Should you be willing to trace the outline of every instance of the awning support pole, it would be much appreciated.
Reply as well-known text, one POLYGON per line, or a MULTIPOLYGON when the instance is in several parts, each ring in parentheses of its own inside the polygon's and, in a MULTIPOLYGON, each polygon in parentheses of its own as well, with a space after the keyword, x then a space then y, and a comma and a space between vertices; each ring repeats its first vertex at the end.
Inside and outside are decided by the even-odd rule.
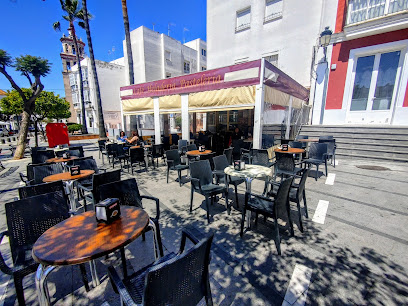
POLYGON ((292 110, 293 98, 291 95, 289 98, 289 105, 288 112, 287 116, 286 125, 285 139, 289 139, 290 135, 291 124, 292 110))
POLYGON ((189 118, 188 99, 188 94, 182 94, 181 97, 181 105, 182 125, 182 139, 185 140, 190 141, 190 125, 189 118))
POLYGON ((262 143, 262 133, 264 102, 264 82, 265 60, 264 57, 261 61, 260 83, 256 87, 255 101, 254 114, 253 139, 253 149, 261 149, 262 143))
POLYGON ((160 120, 160 116, 159 99, 158 97, 154 97, 153 99, 154 107, 154 120, 155 138, 155 144, 161 144, 161 139, 160 120))

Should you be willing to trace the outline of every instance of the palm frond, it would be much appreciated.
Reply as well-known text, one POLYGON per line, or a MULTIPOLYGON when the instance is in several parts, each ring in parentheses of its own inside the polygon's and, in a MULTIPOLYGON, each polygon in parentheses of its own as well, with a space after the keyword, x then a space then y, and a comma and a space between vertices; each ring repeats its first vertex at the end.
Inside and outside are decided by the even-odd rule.
POLYGON ((53 24, 53 29, 56 31, 61 31, 61 26, 59 21, 55 22, 53 24))
POLYGON ((85 29, 85 23, 83 21, 79 21, 78 23, 79 24, 77 25, 83 29, 85 29))

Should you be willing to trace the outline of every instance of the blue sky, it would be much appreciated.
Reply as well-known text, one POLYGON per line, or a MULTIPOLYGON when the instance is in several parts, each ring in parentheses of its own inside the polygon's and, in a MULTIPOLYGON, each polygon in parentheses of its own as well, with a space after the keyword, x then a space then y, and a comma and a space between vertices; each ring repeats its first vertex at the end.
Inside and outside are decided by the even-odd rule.
MULTIPOLYGON (((63 13, 58 0, 2 0, 2 16, 0 20, 0 49, 4 49, 13 57, 28 54, 48 59, 52 64, 52 71, 48 76, 42 79, 45 86, 44 90, 52 91, 65 97, 62 75, 62 66, 59 54, 61 50, 61 44, 59 40, 63 33, 67 34, 68 23, 61 17, 63 13), (61 32, 56 32, 51 28, 54 21, 61 21, 61 32)), ((172 23, 170 36, 183 42, 183 32, 185 37, 185 42, 198 38, 206 40, 206 0, 141 1, 137 0, 127 0, 130 31, 142 25, 151 28, 155 22, 154 30, 167 34, 168 24, 172 23), (182 31, 186 27, 188 31, 182 31)), ((90 22, 95 58, 100 60, 109 61, 123 56, 123 45, 124 33, 123 20, 120 0, 87 0, 88 10, 94 17, 90 22)), ((8 71, 20 87, 29 87, 27 79, 21 76, 10 67, 8 71)), ((0 73, 0 89, 6 90, 12 88, 4 76, 0 73)), ((86 34, 82 29, 78 29, 77 34, 86 43, 86 34)))

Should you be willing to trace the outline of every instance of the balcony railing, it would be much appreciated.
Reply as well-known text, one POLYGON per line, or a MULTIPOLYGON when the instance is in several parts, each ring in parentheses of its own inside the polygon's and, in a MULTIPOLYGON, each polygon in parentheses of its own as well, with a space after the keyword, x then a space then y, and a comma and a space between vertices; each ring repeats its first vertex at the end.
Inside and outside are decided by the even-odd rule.
POLYGON ((277 13, 273 13, 267 16, 265 16, 264 21, 264 23, 277 19, 281 17, 282 17, 282 12, 275 12, 277 13))
POLYGON ((245 23, 247 24, 242 24, 238 26, 235 28, 235 32, 239 32, 244 30, 250 28, 250 23, 245 23))
POLYGON ((408 10, 408 0, 349 0, 348 11, 347 25, 370 20, 376 18, 399 12, 408 10))

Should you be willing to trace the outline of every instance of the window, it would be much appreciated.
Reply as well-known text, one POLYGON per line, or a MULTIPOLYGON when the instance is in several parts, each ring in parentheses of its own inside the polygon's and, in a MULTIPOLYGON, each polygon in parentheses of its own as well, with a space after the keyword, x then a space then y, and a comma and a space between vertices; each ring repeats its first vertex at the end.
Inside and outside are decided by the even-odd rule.
POLYGON ((208 69, 204 66, 202 66, 201 69, 203 71, 207 70, 208 69))
POLYGON ((249 7, 236 13, 236 32, 237 32, 250 28, 250 24, 251 8, 249 7))
POLYGON ((166 50, 165 53, 165 57, 166 61, 171 61, 171 52, 166 50))
MULTIPOLYGON (((69 75, 70 83, 71 87, 73 85, 76 85, 77 84, 76 75, 75 73, 70 73, 69 75)), ((69 63, 70 62, 67 62, 67 67, 69 63)))
POLYGON ((76 62, 72 63, 75 65, 76 65, 76 62))
POLYGON ((71 69, 70 62, 66 62, 66 69, 69 70, 71 69))
POLYGON ((81 67, 82 72, 82 76, 83 80, 87 80, 88 78, 88 72, 87 67, 81 67))
POLYGON ((201 49, 202 56, 206 57, 206 50, 205 49, 201 49))
POLYGON ((265 60, 277 67, 278 67, 278 58, 279 58, 278 54, 272 54, 274 55, 265 56, 265 60))
POLYGON ((90 102, 90 95, 89 90, 84 90, 84 101, 86 102, 90 102))
POLYGON ((72 46, 72 54, 76 54, 76 51, 74 46, 72 46))
POLYGON ((171 78, 171 73, 166 72, 166 78, 171 78))
POLYGON ((190 62, 186 61, 184 61, 184 73, 190 73, 190 62))
POLYGON ((282 17, 283 1, 284 0, 266 0, 265 9, 265 15, 264 22, 267 22, 278 19, 278 18, 282 17))
POLYGON ((69 45, 65 44, 65 52, 68 52, 69 50, 68 46, 69 45))

